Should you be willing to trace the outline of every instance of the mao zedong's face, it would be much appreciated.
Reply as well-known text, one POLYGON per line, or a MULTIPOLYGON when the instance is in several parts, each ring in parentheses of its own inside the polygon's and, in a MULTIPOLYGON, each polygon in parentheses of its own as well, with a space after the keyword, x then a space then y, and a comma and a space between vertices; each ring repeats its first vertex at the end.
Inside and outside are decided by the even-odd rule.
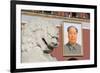
POLYGON ((77 32, 75 28, 71 27, 68 32, 68 37, 70 45, 71 44, 76 44, 77 38, 77 32))

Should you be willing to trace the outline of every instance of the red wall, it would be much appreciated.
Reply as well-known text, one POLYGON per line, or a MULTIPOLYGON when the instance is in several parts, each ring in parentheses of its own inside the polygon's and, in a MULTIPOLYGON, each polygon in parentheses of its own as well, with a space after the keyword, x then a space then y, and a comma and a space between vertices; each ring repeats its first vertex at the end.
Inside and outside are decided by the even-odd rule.
MULTIPOLYGON (((76 58, 79 60, 85 60, 90 58, 90 30, 88 29, 83 29, 82 33, 83 35, 83 56, 77 57, 73 57, 76 58)), ((51 54, 52 56, 56 57, 58 61, 68 60, 70 58, 72 57, 64 57, 63 54, 63 50, 62 46, 63 48, 63 43, 62 42, 63 38, 61 37, 63 37, 62 33, 62 29, 63 28, 59 27, 59 41, 58 39, 59 43, 58 48, 55 48, 51 54)))

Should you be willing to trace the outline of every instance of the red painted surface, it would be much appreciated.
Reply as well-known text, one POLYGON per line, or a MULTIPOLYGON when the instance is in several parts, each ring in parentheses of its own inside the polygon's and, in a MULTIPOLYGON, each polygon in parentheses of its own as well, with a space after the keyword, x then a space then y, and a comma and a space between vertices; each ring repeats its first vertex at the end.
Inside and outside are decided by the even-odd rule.
MULTIPOLYGON (((83 56, 77 57, 73 57, 76 58, 79 60, 83 60, 90 59, 90 30, 88 29, 83 29, 82 34, 83 32, 82 36, 83 34, 83 56)), ((64 57, 63 54, 63 42, 62 44, 63 39, 62 36, 63 38, 62 32, 62 28, 60 26, 59 31, 59 38, 58 42, 59 40, 59 44, 58 48, 55 48, 51 54, 52 54, 52 56, 56 57, 58 61, 62 61, 67 60, 72 57, 64 57)))

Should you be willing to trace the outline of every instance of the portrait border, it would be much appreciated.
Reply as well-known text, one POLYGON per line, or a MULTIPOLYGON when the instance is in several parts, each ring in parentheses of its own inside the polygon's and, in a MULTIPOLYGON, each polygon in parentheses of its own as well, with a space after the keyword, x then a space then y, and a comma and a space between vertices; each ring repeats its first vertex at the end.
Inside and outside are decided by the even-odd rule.
POLYGON ((81 57, 84 55, 83 51, 84 53, 83 48, 83 39, 82 41, 83 37, 83 34, 82 25, 81 21, 76 22, 72 21, 64 21, 62 26, 62 33, 63 41, 62 39, 63 45, 63 56, 66 57, 81 57), (82 53, 79 55, 77 55, 73 56, 75 55, 68 56, 64 56, 64 26, 65 24, 64 23, 75 23, 76 24, 77 22, 77 25, 81 25, 81 38, 82 42, 81 40, 82 49, 82 53))

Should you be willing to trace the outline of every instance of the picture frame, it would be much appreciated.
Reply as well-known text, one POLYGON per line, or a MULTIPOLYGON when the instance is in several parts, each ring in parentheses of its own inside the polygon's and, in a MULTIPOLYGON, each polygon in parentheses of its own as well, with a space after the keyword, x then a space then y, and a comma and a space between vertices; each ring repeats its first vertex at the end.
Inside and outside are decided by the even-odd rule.
POLYGON ((11 51, 10 49, 11 54, 10 55, 11 59, 10 64, 11 64, 10 67, 12 73, 15 72, 23 72, 38 71, 55 70, 70 69, 89 68, 93 67, 97 67, 97 6, 91 5, 72 4, 52 3, 44 2, 24 1, 18 1, 12 0, 11 3, 11 26, 10 34, 11 32, 10 39, 10 45, 11 51), (81 39, 83 39, 78 42, 82 42, 81 45, 82 45, 83 53, 82 55, 63 55, 64 43, 64 26, 66 23, 69 27, 70 24, 68 23, 74 24, 79 23, 76 25, 81 25, 82 32, 81 39), (55 43, 56 41, 56 45, 55 43), (35 50, 34 48, 35 46, 35 50), (45 48, 46 46, 46 50, 45 48), (67 64, 66 62, 67 60, 67 64))
POLYGON ((69 24, 68 22, 64 22, 64 25, 63 25, 63 54, 64 56, 69 56, 70 57, 70 56, 83 56, 83 47, 82 46, 83 46, 82 44, 84 43, 82 42, 83 40, 82 40, 82 24, 81 23, 72 23, 71 21, 69 24), (71 28, 72 27, 73 28, 74 26, 75 30, 77 30, 76 34, 77 38, 76 37, 74 38, 75 35, 75 32, 72 33, 72 32, 70 32, 68 34, 69 28, 71 28), (71 41, 74 42, 75 41, 75 43, 77 44, 77 46, 73 46, 73 48, 72 48, 72 45, 68 42, 71 41), (66 47, 65 45, 67 45, 66 47), (80 48, 78 48, 79 46, 80 48), (68 48, 66 49, 66 48, 68 48), (76 38, 76 39, 75 38, 76 38), (74 49, 73 48, 74 48, 74 49))

